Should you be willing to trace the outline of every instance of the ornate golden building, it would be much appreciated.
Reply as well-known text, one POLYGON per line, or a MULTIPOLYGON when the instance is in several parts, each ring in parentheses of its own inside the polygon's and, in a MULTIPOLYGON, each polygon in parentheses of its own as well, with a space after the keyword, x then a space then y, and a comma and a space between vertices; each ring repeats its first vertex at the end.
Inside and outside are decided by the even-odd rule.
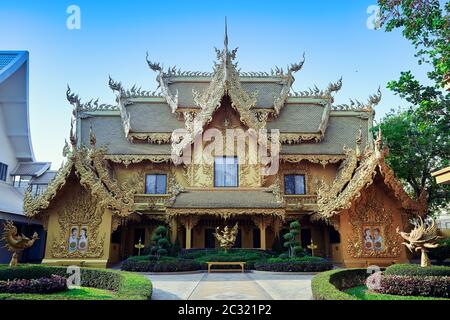
POLYGON ((425 193, 417 201, 410 198, 384 161, 385 151, 380 148, 381 134, 373 140, 372 127, 374 107, 381 100, 380 90, 365 103, 354 101, 347 105, 333 105, 333 95, 341 89, 342 81, 331 83, 327 88, 293 92, 294 74, 302 68, 304 60, 285 69, 277 68, 269 72, 241 72, 237 66, 236 50, 228 51, 228 39, 225 35, 224 50, 216 49, 217 59, 212 72, 186 72, 175 68, 163 69, 160 64, 146 60, 150 69, 157 73, 158 91, 150 92, 135 87, 128 89, 110 78, 109 85, 116 95, 116 105, 107 105, 92 101, 84 103, 68 88, 67 97, 74 110, 70 143, 66 143, 64 154, 67 160, 45 192, 37 197, 27 193, 24 206, 27 215, 42 220, 48 232, 44 264, 76 264, 104 266, 136 253, 133 246, 140 240, 149 246, 152 231, 159 223, 169 226, 172 241, 178 241, 183 248, 217 247, 213 234, 215 227, 239 224, 236 247, 271 249, 292 220, 299 220, 302 226, 301 241, 304 248, 313 240, 318 247, 314 253, 347 265, 387 264, 408 259, 395 230, 398 225, 403 229, 412 215, 421 214, 425 211, 425 193), (240 141, 228 132, 244 134, 245 139, 240 141), (255 154, 261 152, 267 155, 264 160, 255 154), (205 149, 211 159, 205 162, 205 149), (216 143, 223 138, 226 145, 216 143))

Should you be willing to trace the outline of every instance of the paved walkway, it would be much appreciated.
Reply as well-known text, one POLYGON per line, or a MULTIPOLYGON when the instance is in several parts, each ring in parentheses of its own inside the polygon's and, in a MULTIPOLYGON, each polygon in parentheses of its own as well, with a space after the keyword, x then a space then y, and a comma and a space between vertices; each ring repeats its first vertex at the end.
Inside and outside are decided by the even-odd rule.
POLYGON ((310 300, 312 296, 311 289, 311 279, 314 275, 296 274, 291 274, 253 271, 248 273, 200 273, 178 274, 145 274, 153 282, 153 294, 152 299, 157 300, 263 300, 269 299, 280 300, 310 300))

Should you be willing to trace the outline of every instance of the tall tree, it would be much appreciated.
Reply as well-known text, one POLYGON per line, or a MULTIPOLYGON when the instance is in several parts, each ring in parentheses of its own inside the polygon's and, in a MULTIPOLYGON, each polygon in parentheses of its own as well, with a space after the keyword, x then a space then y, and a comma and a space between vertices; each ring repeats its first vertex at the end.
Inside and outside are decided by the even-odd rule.
POLYGON ((413 44, 416 50, 416 56, 420 65, 425 64, 432 68, 427 74, 431 84, 424 85, 419 82, 410 71, 401 72, 399 79, 391 81, 387 84, 388 88, 408 102, 409 106, 406 110, 391 111, 380 123, 384 137, 383 143, 389 147, 390 153, 387 160, 399 178, 406 182, 409 190, 417 196, 425 186, 428 190, 429 196, 428 200, 431 211, 448 205, 450 198, 450 190, 448 186, 437 185, 430 173, 449 165, 450 153, 450 95, 449 91, 450 77, 450 46, 449 42, 450 36, 449 14, 450 8, 450 3, 437 0, 377 0, 380 7, 379 25, 388 32, 397 29, 402 30, 403 36, 413 44))

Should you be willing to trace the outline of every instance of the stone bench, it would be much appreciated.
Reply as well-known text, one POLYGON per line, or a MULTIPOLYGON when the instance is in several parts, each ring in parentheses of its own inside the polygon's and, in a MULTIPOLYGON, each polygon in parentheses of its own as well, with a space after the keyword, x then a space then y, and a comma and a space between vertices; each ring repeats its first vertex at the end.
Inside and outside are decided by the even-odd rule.
POLYGON ((238 269, 211 269, 211 266, 214 265, 238 265, 240 266, 242 271, 240 272, 244 272, 245 262, 207 262, 208 268, 208 273, 210 273, 212 271, 222 271, 233 272, 237 270, 238 269))

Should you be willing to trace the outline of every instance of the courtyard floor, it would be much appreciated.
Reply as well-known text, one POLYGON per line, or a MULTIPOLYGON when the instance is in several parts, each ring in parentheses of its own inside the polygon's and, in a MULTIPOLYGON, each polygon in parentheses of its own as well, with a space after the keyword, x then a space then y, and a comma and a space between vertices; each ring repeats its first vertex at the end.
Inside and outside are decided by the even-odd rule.
POLYGON ((309 300, 312 298, 311 287, 311 280, 314 275, 304 274, 298 274, 263 272, 254 271, 243 273, 188 273, 184 274, 180 273, 176 274, 144 274, 153 282, 153 292, 152 299, 157 300, 266 300, 309 300))

